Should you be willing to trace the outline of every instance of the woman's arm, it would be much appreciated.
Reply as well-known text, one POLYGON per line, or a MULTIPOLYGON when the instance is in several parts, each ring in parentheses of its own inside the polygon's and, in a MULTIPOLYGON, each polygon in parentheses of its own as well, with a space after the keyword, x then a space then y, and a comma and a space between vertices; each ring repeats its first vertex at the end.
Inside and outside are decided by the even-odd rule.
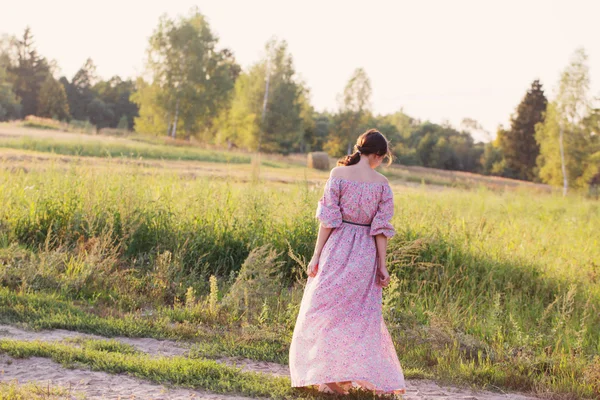
POLYGON ((317 240, 315 246, 315 251, 314 249, 313 257, 319 258, 323 248, 329 237, 331 233, 331 231, 335 228, 330 228, 324 227, 321 223, 320 225, 317 238, 317 240))
POLYGON ((378 282, 383 286, 387 286, 390 281, 390 276, 386 266, 387 258, 387 252, 388 238, 383 234, 376 234, 375 239, 377 252, 378 270, 378 282))
POLYGON ((320 224, 316 243, 313 255, 307 269, 307 274, 312 277, 316 276, 318 269, 318 261, 320 257, 323 248, 331 233, 334 228, 328 228, 323 226, 323 224, 320 224))

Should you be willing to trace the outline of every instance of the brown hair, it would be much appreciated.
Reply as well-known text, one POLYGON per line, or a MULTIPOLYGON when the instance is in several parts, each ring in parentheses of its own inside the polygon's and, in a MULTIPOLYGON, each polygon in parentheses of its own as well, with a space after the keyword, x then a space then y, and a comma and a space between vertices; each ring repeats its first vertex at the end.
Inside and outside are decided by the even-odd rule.
POLYGON ((385 136, 375 129, 369 129, 358 137, 355 145, 353 154, 345 156, 337 161, 337 166, 348 166, 356 164, 360 161, 360 155, 375 154, 381 156, 387 156, 388 160, 387 167, 392 163, 392 154, 389 148, 389 142, 385 137, 385 136))

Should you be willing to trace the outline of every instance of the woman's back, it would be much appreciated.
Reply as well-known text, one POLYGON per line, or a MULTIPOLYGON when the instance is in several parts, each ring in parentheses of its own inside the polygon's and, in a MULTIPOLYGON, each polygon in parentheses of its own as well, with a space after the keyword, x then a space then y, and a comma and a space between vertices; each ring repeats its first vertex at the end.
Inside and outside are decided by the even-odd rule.
POLYGON ((321 213, 328 226, 338 226, 344 221, 370 225, 372 229, 371 235, 379 233, 383 229, 392 229, 389 219, 393 213, 393 195, 388 182, 373 182, 353 180, 335 176, 331 176, 326 184, 324 194, 319 203, 317 214, 321 213))
POLYGON ((332 176, 326 181, 324 193, 318 203, 316 215, 324 226, 334 228, 340 227, 344 222, 368 225, 370 229, 368 235, 373 236, 382 233, 388 237, 394 236, 395 231, 390 221, 394 212, 394 196, 388 182, 373 182, 359 181, 332 176))

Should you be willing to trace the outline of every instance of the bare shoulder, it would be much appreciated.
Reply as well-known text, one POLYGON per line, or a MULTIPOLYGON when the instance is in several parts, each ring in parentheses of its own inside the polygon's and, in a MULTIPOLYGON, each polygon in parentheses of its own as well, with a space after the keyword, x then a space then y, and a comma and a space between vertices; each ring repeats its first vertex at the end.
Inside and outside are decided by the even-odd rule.
POLYGON ((333 177, 337 177, 341 178, 344 177, 342 173, 341 169, 345 167, 342 166, 335 166, 330 172, 330 176, 333 177))
POLYGON ((377 179, 377 181, 381 183, 385 183, 389 184, 387 177, 376 171, 374 171, 376 175, 377 179))
POLYGON ((362 172, 357 171, 355 166, 338 166, 333 168, 330 172, 330 177, 352 180, 364 181, 368 182, 381 183, 389 183, 387 178, 379 172, 373 170, 368 172, 367 176, 362 172))

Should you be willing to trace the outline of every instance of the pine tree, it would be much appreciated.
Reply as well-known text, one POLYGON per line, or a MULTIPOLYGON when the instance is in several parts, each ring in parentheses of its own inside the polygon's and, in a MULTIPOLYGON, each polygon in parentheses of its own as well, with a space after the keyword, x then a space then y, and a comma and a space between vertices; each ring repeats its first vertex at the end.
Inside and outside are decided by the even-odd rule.
POLYGON ((17 60, 16 65, 9 68, 9 72, 12 77, 14 93, 21 99, 23 117, 24 116, 36 114, 38 107, 37 103, 39 96, 39 92, 42 85, 50 73, 50 68, 46 59, 38 55, 34 47, 33 38, 30 28, 26 28, 22 39, 16 42, 17 54, 17 60))
POLYGON ((544 94, 541 83, 537 80, 535 80, 517 108, 516 112, 511 121, 511 128, 508 130, 503 130, 499 131, 499 143, 504 157, 505 163, 506 175, 519 179, 528 180, 534 180, 536 177, 536 160, 540 151, 539 146, 535 138, 535 126, 539 123, 543 123, 547 105, 547 100, 544 94))

